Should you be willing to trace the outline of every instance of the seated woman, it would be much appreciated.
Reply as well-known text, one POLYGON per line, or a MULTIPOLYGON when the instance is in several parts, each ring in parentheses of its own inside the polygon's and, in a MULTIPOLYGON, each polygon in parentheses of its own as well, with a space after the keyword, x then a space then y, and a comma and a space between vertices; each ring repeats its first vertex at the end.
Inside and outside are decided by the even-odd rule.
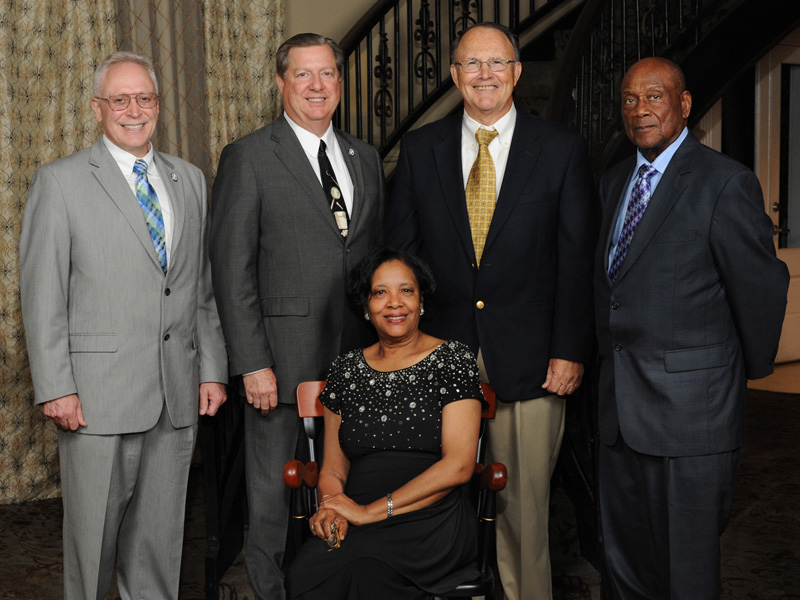
POLYGON ((416 257, 390 248, 377 248, 364 257, 352 271, 348 284, 348 299, 364 309, 364 317, 374 325, 380 341, 367 348, 343 354, 334 362, 320 400, 325 407, 324 459, 318 482, 320 509, 309 521, 314 536, 304 544, 288 573, 287 584, 290 599, 414 600, 444 592, 479 574, 474 564, 477 539, 477 518, 465 485, 474 471, 483 401, 478 368, 469 348, 459 342, 439 340, 418 330, 424 299, 433 295, 435 284, 429 267, 416 257))

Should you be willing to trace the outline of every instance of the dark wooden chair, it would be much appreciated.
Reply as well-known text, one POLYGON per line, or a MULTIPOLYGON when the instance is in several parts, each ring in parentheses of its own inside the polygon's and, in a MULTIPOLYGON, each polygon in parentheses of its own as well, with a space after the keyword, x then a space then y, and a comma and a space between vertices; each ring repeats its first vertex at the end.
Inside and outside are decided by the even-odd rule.
MULTIPOLYGON (((490 385, 482 383, 482 389, 489 406, 482 414, 477 459, 472 483, 476 496, 477 517, 479 522, 478 565, 481 575, 474 580, 465 582, 445 594, 439 594, 443 598, 465 598, 475 596, 485 596, 486 600, 494 599, 494 579, 491 568, 494 561, 495 543, 496 493, 505 488, 507 477, 506 467, 500 463, 492 463, 484 467, 485 455, 485 429, 487 419, 493 419, 496 411, 496 397, 490 385)), ((288 461, 284 468, 284 483, 292 490, 291 499, 292 531, 295 547, 299 548, 309 534, 308 518, 316 512, 318 505, 316 488, 319 471, 319 462, 323 409, 318 397, 325 385, 324 381, 302 382, 297 389, 296 406, 307 439, 310 462, 304 463, 299 460, 288 461)))

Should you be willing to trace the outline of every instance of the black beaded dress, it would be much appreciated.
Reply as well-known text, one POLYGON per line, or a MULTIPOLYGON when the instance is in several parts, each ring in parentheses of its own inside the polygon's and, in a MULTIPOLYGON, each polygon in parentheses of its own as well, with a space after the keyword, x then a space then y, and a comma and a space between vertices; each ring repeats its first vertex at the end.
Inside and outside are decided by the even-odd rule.
MULTIPOLYGON (((475 358, 467 347, 459 342, 450 341, 442 344, 420 362, 402 370, 387 372, 376 371, 368 365, 361 350, 348 352, 335 360, 320 399, 325 406, 342 417, 339 433, 340 445, 351 463, 345 493, 359 504, 368 504, 395 490, 439 460, 441 456, 441 416, 443 405, 467 398, 477 398, 484 402, 475 358)), ((289 571, 287 585, 291 599, 314 600, 358 599, 409 600, 443 592, 479 575, 475 562, 477 519, 466 486, 461 486, 433 505, 371 524, 351 527, 340 548, 330 551, 322 540, 312 537, 304 544, 289 571)))

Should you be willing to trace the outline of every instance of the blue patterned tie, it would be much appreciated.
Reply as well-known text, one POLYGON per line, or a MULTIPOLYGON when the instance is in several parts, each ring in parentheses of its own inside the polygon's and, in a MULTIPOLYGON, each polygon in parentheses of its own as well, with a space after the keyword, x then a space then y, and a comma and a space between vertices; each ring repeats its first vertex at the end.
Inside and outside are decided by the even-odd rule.
POLYGON ((147 177, 147 163, 139 158, 134 165, 133 171, 136 175, 135 187, 137 199, 143 212, 154 247, 158 256, 162 270, 166 275, 167 269, 167 263, 165 229, 161 208, 155 191, 147 177))
POLYGON ((626 256, 636 229, 647 207, 651 194, 650 178, 659 172, 649 164, 642 164, 638 172, 638 177, 633 187, 630 201, 627 207, 622 229, 619 237, 615 253, 608 272, 611 281, 615 282, 622 264, 626 256))

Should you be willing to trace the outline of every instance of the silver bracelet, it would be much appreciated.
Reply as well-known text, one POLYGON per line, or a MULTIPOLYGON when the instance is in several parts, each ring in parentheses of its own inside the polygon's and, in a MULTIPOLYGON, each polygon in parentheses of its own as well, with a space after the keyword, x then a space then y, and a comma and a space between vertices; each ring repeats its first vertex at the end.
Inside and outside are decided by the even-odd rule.
POLYGON ((387 493, 386 498, 387 496, 387 518, 391 518, 393 515, 393 502, 392 495, 391 493, 387 493))

